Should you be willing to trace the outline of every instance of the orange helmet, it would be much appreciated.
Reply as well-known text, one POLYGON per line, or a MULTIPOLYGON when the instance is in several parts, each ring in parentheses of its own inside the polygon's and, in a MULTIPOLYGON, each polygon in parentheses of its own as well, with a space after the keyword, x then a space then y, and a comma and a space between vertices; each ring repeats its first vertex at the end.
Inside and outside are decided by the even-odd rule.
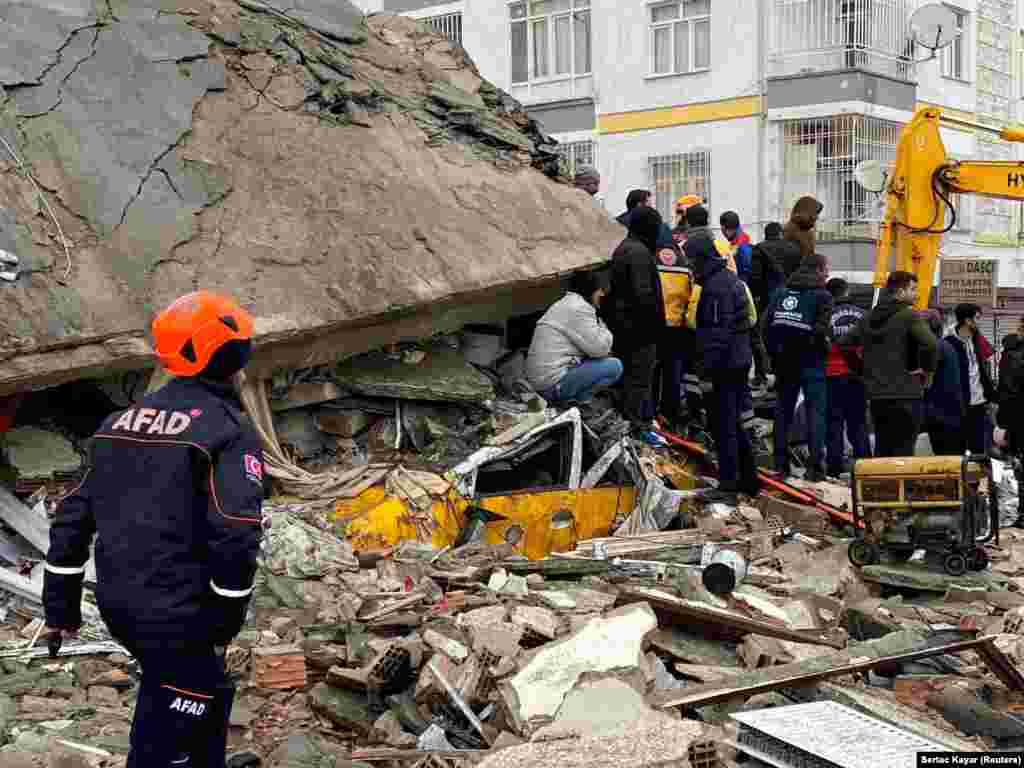
POLYGON ((676 212, 685 212, 688 207, 699 204, 703 204, 703 200, 699 195, 693 194, 687 194, 678 198, 676 202, 676 212))
POLYGON ((157 354, 168 372, 177 376, 195 376, 202 372, 216 352, 227 343, 234 340, 245 341, 252 338, 254 324, 252 316, 230 299, 203 289, 180 297, 156 316, 152 328, 157 354))

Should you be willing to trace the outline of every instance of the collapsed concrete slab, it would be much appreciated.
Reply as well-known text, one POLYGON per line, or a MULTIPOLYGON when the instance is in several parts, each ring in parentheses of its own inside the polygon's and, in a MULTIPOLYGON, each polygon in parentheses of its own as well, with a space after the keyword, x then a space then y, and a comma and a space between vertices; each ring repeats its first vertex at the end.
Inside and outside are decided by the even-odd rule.
POLYGON ((278 367, 305 367, 332 361, 400 339, 415 338, 544 306, 555 294, 553 276, 605 259, 622 232, 586 195, 545 175, 557 175, 557 148, 512 99, 481 79, 462 49, 408 19, 375 17, 368 23, 349 2, 265 2, 225 0, 51 3, 29 0, 11 4, 0 25, 0 241, 19 258, 18 279, 1 287, 6 310, 0 318, 0 395, 154 364, 146 332, 153 312, 175 296, 201 286, 235 295, 259 317, 253 373, 267 377, 278 367))

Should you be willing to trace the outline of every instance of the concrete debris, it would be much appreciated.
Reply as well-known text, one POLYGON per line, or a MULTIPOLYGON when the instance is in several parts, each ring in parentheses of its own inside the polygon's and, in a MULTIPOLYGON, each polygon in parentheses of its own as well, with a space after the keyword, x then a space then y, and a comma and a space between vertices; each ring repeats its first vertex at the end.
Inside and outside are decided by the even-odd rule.
POLYGON ((520 731, 532 730, 536 718, 554 718, 569 693, 584 674, 638 669, 641 663, 642 649, 646 635, 657 627, 657 621, 649 606, 640 603, 611 613, 607 617, 593 619, 577 632, 563 640, 542 648, 519 673, 505 684, 502 689, 511 715, 520 731))
POLYGON ((349 544, 328 533, 321 531, 290 513, 284 511, 271 515, 271 527, 265 537, 264 562, 272 573, 298 579, 320 577, 346 571, 359 571, 359 564, 349 544))

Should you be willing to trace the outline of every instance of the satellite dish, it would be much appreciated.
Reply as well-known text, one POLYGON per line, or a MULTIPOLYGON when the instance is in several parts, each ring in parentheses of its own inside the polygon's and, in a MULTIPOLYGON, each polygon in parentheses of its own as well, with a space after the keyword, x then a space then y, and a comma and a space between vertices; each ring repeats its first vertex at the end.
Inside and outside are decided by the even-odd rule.
POLYGON ((916 44, 933 52, 949 46, 962 34, 962 30, 957 25, 957 17, 952 9, 942 3, 931 3, 922 6, 913 13, 910 20, 911 34, 916 44))
POLYGON ((880 193, 884 191, 887 178, 887 172, 880 161, 876 160, 866 160, 857 164, 853 172, 853 178, 861 187, 872 193, 880 193))

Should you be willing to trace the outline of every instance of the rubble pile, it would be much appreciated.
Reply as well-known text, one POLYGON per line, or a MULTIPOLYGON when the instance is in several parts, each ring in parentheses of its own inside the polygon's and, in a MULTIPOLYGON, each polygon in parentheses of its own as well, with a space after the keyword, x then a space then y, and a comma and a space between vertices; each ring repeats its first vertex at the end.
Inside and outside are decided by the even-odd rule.
MULTIPOLYGON (((957 579, 909 562, 858 570, 847 562, 845 531, 820 519, 816 538, 796 531, 780 514, 807 528, 815 509, 766 495, 757 504, 726 513, 696 496, 683 501, 688 527, 575 541, 573 547, 533 561, 520 555, 521 545, 478 541, 441 547, 412 537, 393 546, 361 548, 345 537, 323 500, 275 499, 267 505, 272 519, 247 625, 227 652, 227 664, 241 686, 232 720, 232 744, 267 756, 270 765, 392 765, 575 766, 728 765, 735 755, 735 714, 813 701, 837 703, 943 749, 974 751, 1015 747, 1024 732, 1016 713, 1024 702, 1024 596, 1024 534, 1005 530, 990 572, 957 579), (741 557, 731 590, 709 591, 707 573, 725 551, 741 557)), ((47 751, 74 753, 94 766, 123 764, 139 668, 116 647, 69 644, 55 662, 28 648, 38 627, 31 610, 9 611, 0 634, 0 711, 5 751, 41 763, 47 751)), ((663 454, 640 462, 662 467, 662 478, 685 471, 685 455, 663 454)), ((843 493, 843 487, 806 487, 824 497, 843 493)), ((370 489, 384 493, 386 478, 370 489)))

